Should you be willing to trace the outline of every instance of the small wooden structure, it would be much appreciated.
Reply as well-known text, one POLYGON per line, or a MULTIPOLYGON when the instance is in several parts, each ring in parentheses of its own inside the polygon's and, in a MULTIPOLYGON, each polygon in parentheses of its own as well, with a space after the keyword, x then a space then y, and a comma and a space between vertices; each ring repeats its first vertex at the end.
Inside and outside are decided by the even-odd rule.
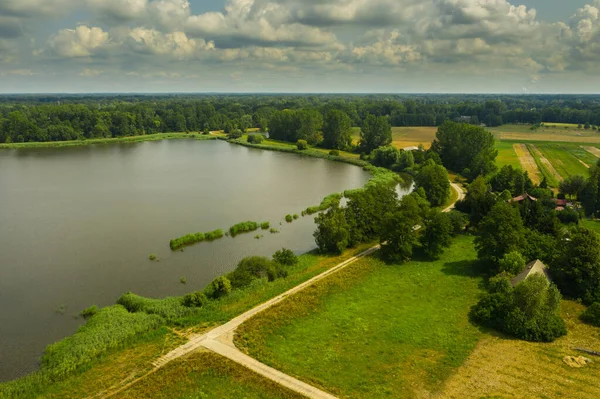
POLYGON ((547 267, 544 263, 539 260, 535 260, 527 265, 521 273, 515 277, 511 279, 511 283, 513 287, 520 283, 529 277, 535 274, 541 274, 545 276, 550 282, 551 279, 547 267))
POLYGON ((509 202, 513 203, 516 202, 522 202, 527 199, 534 202, 538 199, 532 196, 527 193, 526 193, 522 195, 509 200, 509 202))

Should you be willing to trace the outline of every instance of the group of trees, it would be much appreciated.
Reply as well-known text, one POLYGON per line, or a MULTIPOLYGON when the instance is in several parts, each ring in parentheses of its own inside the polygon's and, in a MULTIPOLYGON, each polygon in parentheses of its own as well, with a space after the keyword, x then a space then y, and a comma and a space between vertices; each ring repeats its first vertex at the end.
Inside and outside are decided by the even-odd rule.
POLYGON ((77 139, 127 136, 166 132, 205 132, 223 129, 226 133, 253 128, 271 132, 275 137, 292 142, 302 139, 313 145, 325 140, 328 147, 335 148, 347 144, 347 125, 362 127, 364 132, 362 151, 368 153, 379 146, 389 144, 389 135, 386 124, 393 126, 439 126, 448 121, 459 120, 465 117, 473 126, 483 123, 490 127, 507 123, 530 123, 551 122, 576 123, 585 126, 600 126, 600 104, 597 98, 585 96, 403 95, 176 95, 155 96, 133 95, 126 96, 0 96, 0 142, 73 140, 77 139), (326 133, 324 127, 332 135, 328 139, 326 133))

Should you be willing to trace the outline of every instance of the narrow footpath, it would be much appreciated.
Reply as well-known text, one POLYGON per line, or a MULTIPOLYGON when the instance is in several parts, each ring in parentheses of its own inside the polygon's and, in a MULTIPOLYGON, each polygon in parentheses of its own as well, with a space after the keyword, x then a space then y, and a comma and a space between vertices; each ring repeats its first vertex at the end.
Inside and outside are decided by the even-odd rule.
MULTIPOLYGON (((227 358, 286 388, 312 399, 337 399, 335 396, 296 379, 270 367, 243 353, 235 346, 233 340, 235 332, 239 326, 254 316, 260 313, 321 280, 345 268, 359 260, 374 253, 380 249, 380 245, 377 245, 347 260, 301 284, 244 313, 228 322, 202 335, 191 336, 188 342, 163 356, 152 363, 156 370, 176 359, 191 353, 199 349, 207 349, 227 358)), ((465 197, 462 188, 455 183, 451 183, 452 188, 458 193, 458 201, 465 197)), ((443 211, 450 212, 454 207, 454 203, 443 211)))

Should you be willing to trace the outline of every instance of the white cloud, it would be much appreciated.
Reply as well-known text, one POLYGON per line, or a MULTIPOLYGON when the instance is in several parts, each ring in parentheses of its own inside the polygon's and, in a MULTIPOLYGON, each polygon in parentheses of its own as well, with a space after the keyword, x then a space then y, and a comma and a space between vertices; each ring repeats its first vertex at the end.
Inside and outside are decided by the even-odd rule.
POLYGON ((95 77, 99 76, 104 73, 103 72, 102 70, 96 69, 84 68, 79 74, 80 76, 85 77, 95 77))
POLYGON ((214 50, 214 44, 211 42, 208 43, 201 39, 196 40, 188 38, 184 32, 176 32, 165 34, 153 29, 147 29, 139 27, 132 29, 129 33, 129 43, 133 50, 138 52, 159 55, 169 55, 179 59, 183 59, 192 58, 200 52, 214 50))
POLYGON ((74 29, 64 29, 60 31, 53 37, 49 41, 50 46, 58 55, 71 58, 80 57, 84 57, 92 55, 94 51, 107 44, 109 40, 109 34, 98 27, 89 27, 82 25, 74 29))

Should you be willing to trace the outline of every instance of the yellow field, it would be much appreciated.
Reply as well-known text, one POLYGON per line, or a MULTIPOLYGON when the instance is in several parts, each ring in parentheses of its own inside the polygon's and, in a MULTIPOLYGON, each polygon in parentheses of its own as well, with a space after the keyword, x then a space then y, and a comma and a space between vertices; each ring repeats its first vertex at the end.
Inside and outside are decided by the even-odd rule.
POLYGON ((392 127, 393 142, 392 145, 397 148, 401 149, 407 147, 423 145, 426 150, 430 148, 437 132, 437 127, 392 127))
MULTIPOLYGON (((553 165, 542 153, 535 145, 531 144, 528 147, 533 155, 540 160, 544 167, 546 167, 551 174, 559 181, 565 180, 564 179, 558 172, 553 165)), ((559 160, 557 160, 557 162, 562 162, 559 160)))
POLYGON ((542 180, 540 171, 534 159, 529 150, 525 144, 514 144, 513 146, 514 150, 518 157, 523 170, 528 172, 529 176, 534 184, 539 184, 542 180))
POLYGON ((597 157, 598 158, 600 158, 600 149, 590 146, 585 146, 581 148, 583 148, 588 152, 597 157))
POLYGON ((566 142, 595 143, 600 143, 600 133, 590 129, 579 129, 576 125, 558 124, 551 124, 541 127, 536 130, 531 130, 531 125, 506 125, 486 129, 490 131, 500 140, 509 140, 518 141, 522 140, 539 141, 566 142))
POLYGON ((496 335, 488 335, 480 341, 465 363, 446 382, 441 398, 520 398, 524 399, 545 398, 593 399, 600 397, 600 358, 573 350, 575 347, 600 351, 600 330, 580 322, 577 317, 584 310, 584 306, 568 301, 563 301, 562 313, 569 331, 568 335, 550 344, 534 343, 504 338, 496 335), (565 362, 567 356, 591 358, 592 362, 582 367, 571 367, 565 362))

